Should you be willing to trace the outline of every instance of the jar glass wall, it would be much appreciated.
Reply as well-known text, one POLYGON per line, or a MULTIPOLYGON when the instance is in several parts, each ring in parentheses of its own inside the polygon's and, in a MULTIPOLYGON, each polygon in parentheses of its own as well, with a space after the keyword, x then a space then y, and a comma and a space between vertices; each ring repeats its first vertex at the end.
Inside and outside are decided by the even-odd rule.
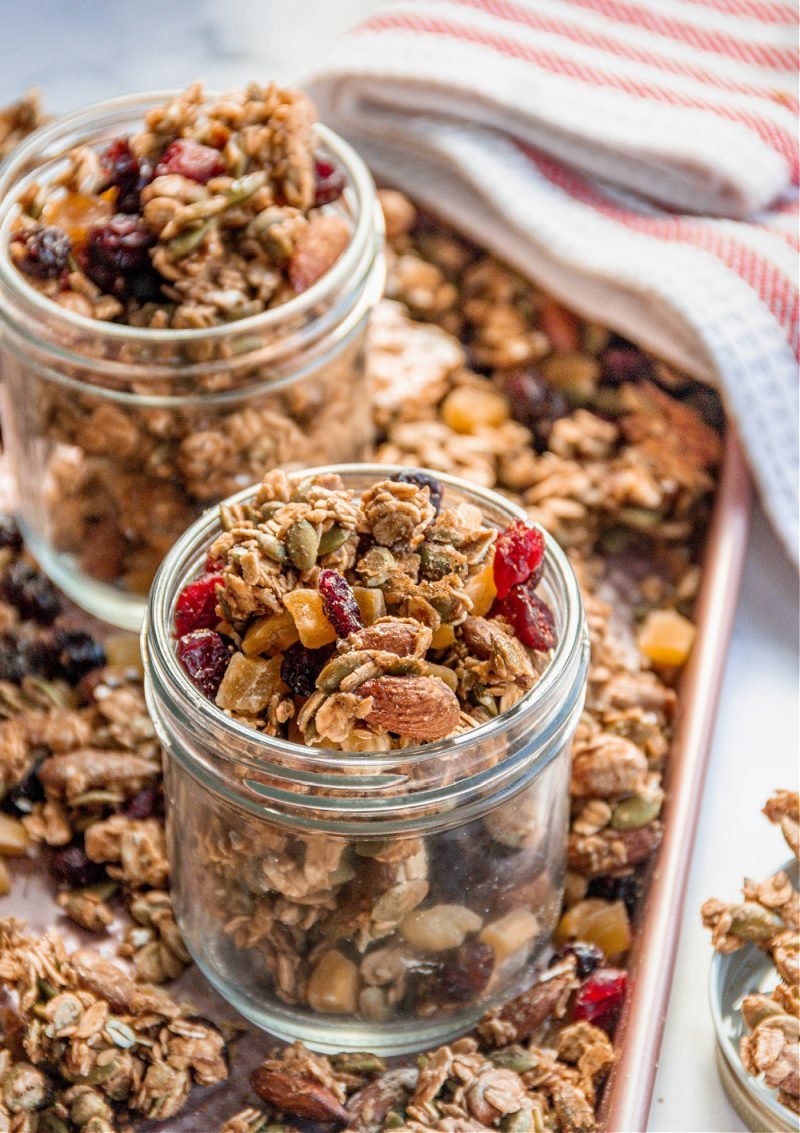
POLYGON ((169 96, 152 94, 124 98, 85 110, 42 128, 18 148, 0 176, 0 370, 3 380, 4 437, 18 485, 21 523, 31 547, 50 576, 83 608, 127 629, 140 627, 147 592, 160 560, 179 534, 209 505, 255 481, 271 466, 300 467, 310 461, 360 459, 368 454, 373 432, 364 364, 364 343, 368 317, 383 284, 382 224, 371 177, 355 151, 329 130, 316 126, 318 153, 345 171, 348 188, 330 208, 346 218, 351 228, 350 242, 332 268, 297 297, 257 315, 194 331, 142 328, 91 319, 58 305, 31 285, 9 259, 9 234, 20 194, 31 181, 50 181, 63 169, 68 151, 80 144, 101 151, 110 141, 139 127, 146 111, 169 96))
MULTIPOLYGON (((570 744, 583 704, 589 649, 577 582, 561 549, 547 536, 544 573, 539 592, 554 612, 558 643, 539 681, 512 708, 473 730, 427 745, 370 753, 327 751, 268 736, 225 714, 191 685, 177 661, 172 627, 176 598, 188 580, 197 575, 220 528, 218 518, 209 512, 178 541, 162 565, 151 593, 144 636, 148 701, 165 753, 169 842, 176 913, 189 950, 212 984, 250 1020, 286 1040, 301 1039, 317 1049, 367 1049, 394 1054, 436 1044, 466 1030, 491 1005, 519 992, 550 941, 561 907, 568 816, 570 744)), ((525 513, 493 493, 441 475, 445 508, 467 501, 481 508, 486 524, 502 529, 525 513)), ((399 471, 387 466, 354 465, 306 471, 335 471, 357 493, 399 471)), ((247 502, 255 488, 230 502, 247 502)))

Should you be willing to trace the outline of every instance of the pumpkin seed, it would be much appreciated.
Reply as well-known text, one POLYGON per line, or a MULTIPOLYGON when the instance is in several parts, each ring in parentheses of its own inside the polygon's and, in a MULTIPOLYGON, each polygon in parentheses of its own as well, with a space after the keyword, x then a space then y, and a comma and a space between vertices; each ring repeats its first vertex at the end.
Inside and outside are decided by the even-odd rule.
POLYGON ((315 565, 319 546, 319 538, 314 527, 308 520, 303 519, 293 523, 286 533, 286 549, 293 565, 300 571, 308 571, 315 565))
POLYGON ((318 553, 320 557, 331 553, 339 549, 346 541, 350 534, 349 530, 338 525, 334 524, 326 531, 322 535, 319 540, 318 553))

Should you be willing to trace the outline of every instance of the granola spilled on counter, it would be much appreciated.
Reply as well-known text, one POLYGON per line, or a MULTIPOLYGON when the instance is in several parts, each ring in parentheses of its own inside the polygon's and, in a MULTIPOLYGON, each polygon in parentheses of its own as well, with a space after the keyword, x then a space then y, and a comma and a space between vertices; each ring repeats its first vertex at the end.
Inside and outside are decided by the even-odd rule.
POLYGON ((20 142, 47 120, 42 112, 39 93, 35 90, 30 92, 17 102, 0 109, 0 161, 7 157, 20 142))
POLYGON ((198 82, 170 101, 145 113, 142 131, 113 140, 103 151, 80 145, 69 154, 66 168, 54 180, 26 185, 11 238, 11 259, 37 289, 73 313, 145 327, 184 329, 207 327, 260 313, 304 291, 332 266, 350 239, 350 226, 342 215, 324 209, 341 195, 346 185, 343 171, 315 149, 315 108, 303 93, 267 84, 208 98, 198 82))
MULTIPOLYGON (((389 293, 374 322, 368 358, 383 460, 453 472, 524 502, 531 517, 562 540, 580 577, 592 642, 588 700, 576 741, 568 877, 558 945, 579 959, 586 1011, 574 1032, 577 989, 568 979, 570 1007, 564 1012, 564 987, 543 979, 479 1033, 479 1052, 459 1060, 452 1046, 423 1059, 442 1081, 425 1080, 413 1117, 403 1109, 420 1082, 417 1062, 385 1074, 378 1059, 346 1055, 328 1060, 293 1049, 285 1057, 308 1093, 310 1077, 350 1113, 360 1092, 359 1133, 416 1121, 418 1128, 516 1128, 505 1098, 522 1080, 520 1128, 590 1131, 611 1054, 598 1024, 611 1036, 625 986, 624 961, 631 939, 630 918, 642 900, 645 871, 660 839, 661 777, 668 758, 677 675, 690 654, 693 632, 691 613, 700 578, 699 555, 715 482, 721 414, 716 396, 605 329, 580 320, 494 258, 421 214, 399 193, 382 194, 392 252, 389 293), (486 1058, 494 1067, 514 1070, 501 1095, 486 1090, 486 1058), (478 1118, 471 1109, 483 1095, 493 1104, 478 1118), (438 1109, 459 1090, 456 1115, 438 1109)), ((276 1126, 275 1104, 288 1116, 282 1128, 294 1128, 285 1078, 280 1098, 231 1118, 225 1133, 259 1133, 276 1126)), ((15 641, 27 615, 10 612, 6 598, 0 612, 15 641)), ((11 791, 25 772, 4 762, 4 790, 11 791)), ((16 698, 3 711, 10 721, 26 710, 12 675, 16 698)), ((788 810, 780 818, 789 838, 798 825, 788 810)), ((266 1091, 271 1077, 263 1072, 254 1079, 266 1091)), ((76 807, 76 839, 86 812, 76 807)), ((47 717, 62 710, 49 703, 40 710, 47 717)), ((14 809, 6 792, 4 811, 14 809)))
POLYGON ((178 659, 192 683, 229 714, 272 735, 283 735, 297 742, 351 751, 378 751, 444 739, 484 723, 511 707, 532 687, 556 642, 555 617, 536 592, 544 567, 544 540, 538 528, 516 521, 500 532, 484 524, 480 508, 468 503, 443 508, 441 483, 422 471, 410 469, 371 485, 357 498, 334 473, 291 481, 282 471, 268 472, 252 504, 221 507, 222 532, 209 547, 207 572, 187 584, 177 598, 174 619, 178 659))
MULTIPOLYGON (((711 930, 714 950, 729 954, 753 943, 771 957, 779 981, 770 993, 756 992, 746 995, 740 1006, 745 1029, 740 1041, 740 1058, 745 1069, 750 1075, 761 1076, 768 1087, 777 1091, 778 1101, 800 1115, 800 895, 785 871, 780 871, 762 883, 746 879, 742 888, 743 901, 729 904, 713 897, 705 902, 701 911, 704 926, 711 930)), ((767 818, 780 827, 795 858, 800 857, 800 795, 781 789, 771 797, 763 809, 767 818)))

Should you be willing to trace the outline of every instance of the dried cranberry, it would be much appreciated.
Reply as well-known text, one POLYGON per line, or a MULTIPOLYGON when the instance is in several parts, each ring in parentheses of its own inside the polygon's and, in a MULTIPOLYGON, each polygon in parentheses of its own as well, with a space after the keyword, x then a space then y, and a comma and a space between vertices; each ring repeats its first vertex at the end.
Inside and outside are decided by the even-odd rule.
POLYGON ((590 975, 605 962, 605 955, 600 947, 587 942, 578 940, 564 945, 551 959, 551 966, 569 955, 575 956, 576 964, 576 970, 579 977, 583 980, 590 975))
POLYGON ((57 663, 60 673, 70 684, 75 685, 88 673, 106 665, 106 656, 103 646, 85 631, 67 630, 60 629, 56 632, 54 644, 57 655, 57 663))
POLYGON ((153 816, 158 808, 159 800, 159 791, 154 787, 146 787, 138 791, 128 802, 125 808, 125 813, 129 818, 138 819, 145 819, 153 816))
POLYGON ((213 177, 222 174, 225 170, 225 165, 220 151, 214 148, 189 139, 177 139, 168 146, 156 167, 156 176, 176 174, 204 185, 213 177))
POLYGON ((62 603, 57 591, 47 577, 27 562, 19 560, 11 564, 0 584, 0 597, 17 608, 22 618, 32 620, 43 625, 50 625, 61 611, 62 603))
POLYGON ((505 599, 496 601, 490 613, 490 617, 503 616, 512 626, 519 640, 529 648, 540 651, 546 651, 554 647, 556 643, 555 624, 553 614, 549 607, 525 585, 514 586, 505 599))
POLYGON ((146 275, 152 271, 149 252, 155 243, 155 238, 141 218, 117 212, 107 223, 91 230, 88 237, 85 254, 85 270, 90 279, 103 291, 109 294, 124 295, 129 292, 130 286, 137 276, 146 275))
POLYGON ((342 169, 334 163, 327 159, 318 156, 315 161, 315 171, 316 183, 314 205, 318 207, 331 203, 341 196, 346 186, 346 178, 342 169))
POLYGON ((442 500, 443 489, 440 481, 428 473, 417 469, 404 469, 391 478, 395 481, 414 484, 421 488, 427 487, 429 489, 430 501, 437 515, 439 514, 442 500))
POLYGON ((437 990, 443 1001, 456 1002, 466 1002, 477 998, 486 988, 494 966, 494 953, 491 946, 478 940, 465 943, 443 958, 441 966, 436 975, 437 990))
POLYGON ((629 914, 633 914, 642 895, 643 883, 640 874, 632 872, 621 877, 599 877, 590 881, 587 893, 588 897, 597 897, 610 901, 622 900, 629 914))
POLYGON ((9 790, 4 801, 9 804, 17 815, 31 814, 36 804, 44 800, 45 796, 44 790, 38 776, 38 764, 22 780, 9 790))
POLYGON ((343 576, 334 570, 326 568, 320 572, 318 585, 323 601, 324 611, 339 637, 345 637, 363 627, 359 608, 351 587, 343 576))
POLYGON ((116 208, 118 212, 127 214, 138 213, 141 207, 140 195, 142 190, 153 178, 153 164, 147 159, 139 160, 131 149, 127 139, 121 138, 112 142, 101 157, 101 168, 105 177, 105 186, 117 188, 116 208))
POLYGON ((312 650, 297 642, 288 648, 283 656, 280 673, 281 678, 294 695, 305 697, 310 696, 315 690, 317 677, 332 654, 332 649, 326 648, 312 650))
POLYGON ((16 261, 19 268, 26 274, 37 279, 56 279, 69 267, 69 260, 72 250, 72 243, 66 232, 57 226, 36 225, 14 236, 13 242, 24 246, 25 255, 16 261))
POLYGON ((58 881, 69 888, 84 887, 95 884, 104 879, 105 871, 103 864, 92 862, 87 856, 82 846, 76 842, 66 846, 57 848, 50 855, 50 868, 58 881))
POLYGON ((216 695, 230 660, 230 654, 227 646, 221 635, 210 629, 197 629, 186 634, 177 641, 177 657, 190 680, 205 696, 211 699, 216 695))
POLYGON ((498 598, 504 599, 516 584, 528 582, 531 587, 535 587, 540 580, 543 569, 545 544, 543 534, 538 528, 529 526, 517 519, 496 537, 493 565, 493 576, 498 598))
POLYGON ((507 370, 502 374, 502 388, 510 406, 513 418, 531 431, 536 446, 540 451, 546 448, 554 421, 569 414, 570 410, 567 402, 563 395, 532 367, 507 370))
POLYGON ((627 983, 627 974, 625 970, 610 968, 600 968, 589 978, 576 993, 573 1010, 574 1019, 587 1021, 611 1033, 614 1031, 623 1005, 627 983))
POLYGON ((9 548, 15 551, 19 551, 22 547, 22 536, 16 521, 13 516, 5 515, 0 515, 0 548, 9 548))
POLYGON ((205 575, 187 584, 178 596, 174 619, 176 636, 181 636, 194 630, 204 628, 213 628, 219 621, 216 611, 217 599, 217 587, 222 584, 222 576, 216 575, 205 575))
POLYGON ((654 375, 653 363, 648 356, 631 342, 619 335, 613 335, 600 358, 602 379, 606 384, 619 385, 628 382, 650 381, 654 375))

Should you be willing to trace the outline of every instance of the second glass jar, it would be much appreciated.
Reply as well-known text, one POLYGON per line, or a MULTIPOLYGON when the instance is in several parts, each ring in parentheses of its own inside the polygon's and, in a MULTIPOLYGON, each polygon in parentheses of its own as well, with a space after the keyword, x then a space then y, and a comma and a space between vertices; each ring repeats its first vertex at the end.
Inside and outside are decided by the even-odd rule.
MULTIPOLYGON (((519 992, 551 939, 561 909, 569 799, 570 744, 584 701, 588 648, 579 588, 565 556, 549 536, 540 591, 554 613, 558 638, 551 660, 536 685, 512 708, 472 731, 428 745, 371 753, 328 752, 266 735, 230 718, 190 684, 177 661, 172 627, 176 598, 200 569, 220 528, 217 516, 209 512, 184 535, 168 555, 152 588, 145 634, 148 703, 164 748, 172 886, 178 922, 192 956, 215 987, 247 1017, 273 1034, 323 1050, 368 1049, 391 1055, 435 1045, 463 1032, 490 1006, 519 992)), ((442 475, 445 508, 466 502, 481 508, 485 522, 502 530, 525 513, 495 494, 442 475)), ((363 464, 305 471, 337 473, 356 494, 399 470, 363 464)), ((256 494, 254 488, 231 500, 242 504, 256 494)))
POLYGON ((9 229, 19 195, 31 180, 45 181, 57 175, 69 150, 80 144, 98 149, 139 126, 146 111, 164 100, 164 94, 122 98, 76 113, 39 130, 17 149, 0 176, 0 370, 3 380, 4 438, 16 476, 21 522, 28 542, 47 573, 74 600, 90 612, 124 628, 139 629, 152 577, 168 548, 204 508, 259 478, 270 466, 301 467, 313 460, 359 460, 368 455, 372 437, 370 401, 363 362, 367 319, 383 285, 382 223, 370 174, 353 149, 325 127, 316 127, 319 153, 345 170, 348 188, 335 206, 352 224, 352 240, 334 266, 314 286, 283 305, 233 323, 196 330, 162 330, 119 325, 78 315, 37 292, 12 264, 8 254, 9 229))

